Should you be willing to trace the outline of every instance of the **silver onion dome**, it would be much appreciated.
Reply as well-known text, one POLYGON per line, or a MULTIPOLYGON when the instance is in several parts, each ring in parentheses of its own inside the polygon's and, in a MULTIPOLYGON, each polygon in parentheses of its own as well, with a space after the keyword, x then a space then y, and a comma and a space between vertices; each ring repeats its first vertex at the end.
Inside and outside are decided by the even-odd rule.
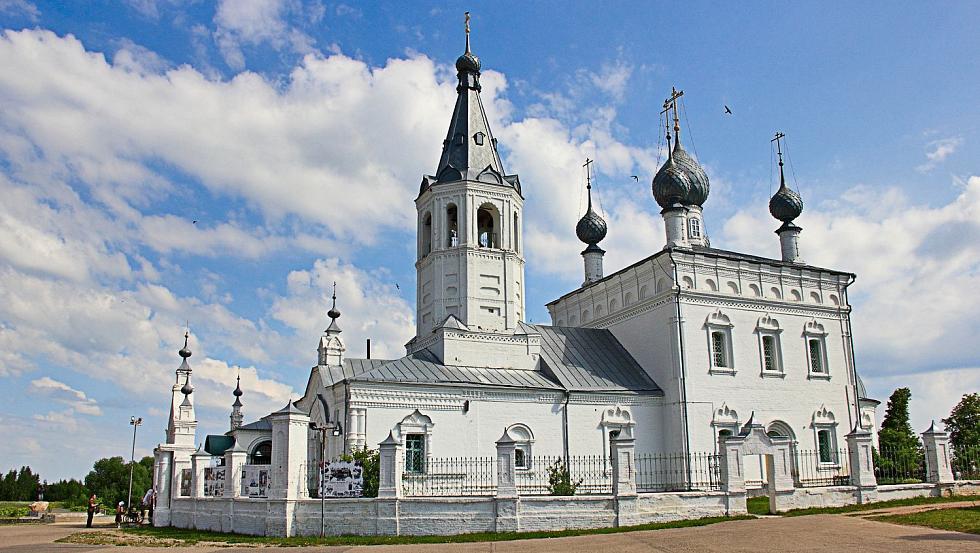
MULTIPOLYGON (((803 202, 801 196, 795 191, 786 186, 781 149, 779 155, 780 187, 770 200, 769 205, 769 211, 773 217, 785 223, 789 223, 801 215, 803 209, 803 202)), ((778 133, 776 138, 781 138, 778 133)))
POLYGON ((685 205, 690 205, 703 206, 708 197, 710 188, 708 177, 701 166, 682 146, 679 139, 674 147, 673 156, 674 163, 686 174, 690 187, 686 196, 682 203, 685 205))
POLYGON ((607 230, 607 225, 604 219, 599 215, 593 211, 590 205, 588 210, 584 216, 579 220, 576 226, 576 235, 584 244, 595 245, 606 237, 607 230))
POLYGON ((657 173, 652 182, 652 193, 658 205, 665 209, 672 207, 677 204, 682 204, 686 199, 691 187, 689 177, 682 167, 677 164, 671 155, 657 173))

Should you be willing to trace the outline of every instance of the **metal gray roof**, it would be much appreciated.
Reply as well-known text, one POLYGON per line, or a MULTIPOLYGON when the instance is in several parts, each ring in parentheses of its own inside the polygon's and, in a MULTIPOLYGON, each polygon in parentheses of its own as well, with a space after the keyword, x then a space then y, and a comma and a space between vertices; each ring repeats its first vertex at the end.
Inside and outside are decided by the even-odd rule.
POLYGON ((391 360, 379 359, 359 359, 345 358, 341 366, 321 366, 317 367, 323 387, 329 388, 335 384, 372 370, 391 360))
POLYGON ((235 430, 256 430, 260 431, 265 430, 271 430, 272 427, 270 422, 264 418, 257 421, 243 425, 235 430))
POLYGON ((402 358, 387 362, 373 370, 351 378, 352 381, 438 384, 446 385, 457 384, 488 386, 549 389, 561 389, 561 386, 539 371, 465 366, 452 366, 441 364, 432 352, 424 350, 402 358))
POLYGON ((349 377, 350 381, 435 384, 448 385, 455 384, 576 391, 581 392, 625 392, 661 395, 662 391, 637 362, 608 330, 598 329, 553 327, 542 325, 526 325, 528 329, 541 335, 541 355, 538 370, 526 370, 486 367, 443 365, 431 351, 424 350, 400 359, 383 362, 371 370, 349 377))
POLYGON ((541 359, 563 388, 570 391, 589 391, 638 392, 662 394, 660 387, 650 378, 639 364, 608 329, 561 327, 534 325, 541 336, 541 359))

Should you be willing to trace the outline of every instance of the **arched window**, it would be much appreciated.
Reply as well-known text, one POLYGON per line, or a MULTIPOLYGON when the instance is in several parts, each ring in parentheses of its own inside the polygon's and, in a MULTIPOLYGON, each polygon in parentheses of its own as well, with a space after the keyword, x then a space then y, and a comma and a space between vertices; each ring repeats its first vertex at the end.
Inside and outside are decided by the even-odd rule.
POLYGON ((642 285, 639 291, 639 299, 642 300, 646 299, 648 295, 648 288, 646 285, 642 285))
POLYGON ((804 340, 810 377, 825 378, 830 378, 826 348, 826 339, 827 333, 824 329, 823 325, 815 320, 805 323, 804 330, 804 340))
POLYGON ((798 301, 796 302, 802 301, 802 297, 801 293, 797 290, 793 289, 795 290, 791 290, 790 296, 791 296, 792 301, 798 301))
POLYGON ((508 428, 508 432, 516 443, 514 464, 516 469, 521 470, 527 470, 532 468, 532 447, 534 440, 533 434, 528 426, 521 424, 514 424, 508 428))
POLYGON ((739 289, 738 284, 732 281, 727 282, 728 290, 728 291, 733 294, 739 294, 739 289))
POLYGON ((760 297, 761 295, 761 291, 758 285, 754 284, 750 284, 749 287, 750 292, 753 297, 760 297))
POLYGON ((458 211, 455 204, 449 204, 446 209, 447 221, 447 239, 446 243, 447 247, 455 247, 459 245, 458 226, 458 211))
POLYGON ((713 279, 708 278, 707 280, 706 278, 706 285, 709 290, 715 292, 713 291, 718 291, 718 287, 716 283, 713 279))
POLYGON ((431 242, 432 234, 432 220, 431 213, 427 212, 423 215, 422 225, 420 230, 421 246, 420 256, 425 256, 431 253, 432 246, 431 242))
POLYGON ((770 291, 771 294, 773 298, 777 299, 781 299, 782 298, 782 294, 779 289, 780 288, 774 287, 772 287, 770 291))
POLYGON ((633 296, 631 292, 627 292, 625 295, 624 300, 624 307, 631 305, 633 302, 633 296))
POLYGON ((815 292, 811 292, 810 296, 811 300, 815 303, 822 303, 819 293, 815 292))
POLYGON ((696 239, 701 237, 701 228, 700 221, 696 218, 689 218, 689 226, 688 224, 690 238, 694 238, 696 239))
POLYGON ((496 208, 491 204, 485 204, 477 210, 477 233, 478 243, 481 247, 496 248, 500 248, 498 230, 499 226, 497 222, 499 218, 496 208))
POLYGON ((271 440, 261 442, 255 446, 249 456, 249 464, 256 465, 266 465, 271 464, 272 448, 272 444, 271 440))
POLYGON ((611 313, 617 310, 618 308, 618 303, 616 299, 611 299, 609 303, 609 312, 611 313))
POLYGON ((707 317, 705 324, 708 336, 709 358, 710 362, 709 373, 734 374, 735 370, 732 342, 732 325, 730 317, 718 310, 707 317))
POLYGON ((777 420, 772 422, 767 429, 767 434, 771 437, 784 437, 792 439, 790 440, 795 440, 795 436, 790 426, 785 422, 777 420))

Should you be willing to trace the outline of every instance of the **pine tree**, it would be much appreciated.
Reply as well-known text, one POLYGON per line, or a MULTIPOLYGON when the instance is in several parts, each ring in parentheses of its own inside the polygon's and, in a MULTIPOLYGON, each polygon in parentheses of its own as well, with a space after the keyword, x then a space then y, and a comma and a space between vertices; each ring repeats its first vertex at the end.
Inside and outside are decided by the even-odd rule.
POLYGON ((884 418, 878 434, 879 442, 879 450, 875 460, 879 483, 896 483, 920 480, 924 474, 924 458, 920 442, 910 424, 909 409, 911 392, 907 387, 894 390, 888 401, 884 418))

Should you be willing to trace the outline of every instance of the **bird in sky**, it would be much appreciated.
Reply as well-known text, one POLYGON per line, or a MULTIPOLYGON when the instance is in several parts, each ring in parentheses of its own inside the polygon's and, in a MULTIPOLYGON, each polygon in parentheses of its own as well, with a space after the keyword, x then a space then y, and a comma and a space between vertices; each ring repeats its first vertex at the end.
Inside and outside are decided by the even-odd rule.
POLYGON ((638 182, 638 176, 636 175, 631 175, 631 178, 637 182, 638 182))
POLYGON ((727 105, 724 105, 725 113, 729 115, 733 115, 733 113, 727 105))
POLYGON ((400 287, 398 283, 395 283, 396 289, 400 290, 400 287))
POLYGON ((197 224, 198 222, 197 220, 193 220, 192 223, 193 224, 197 224))

